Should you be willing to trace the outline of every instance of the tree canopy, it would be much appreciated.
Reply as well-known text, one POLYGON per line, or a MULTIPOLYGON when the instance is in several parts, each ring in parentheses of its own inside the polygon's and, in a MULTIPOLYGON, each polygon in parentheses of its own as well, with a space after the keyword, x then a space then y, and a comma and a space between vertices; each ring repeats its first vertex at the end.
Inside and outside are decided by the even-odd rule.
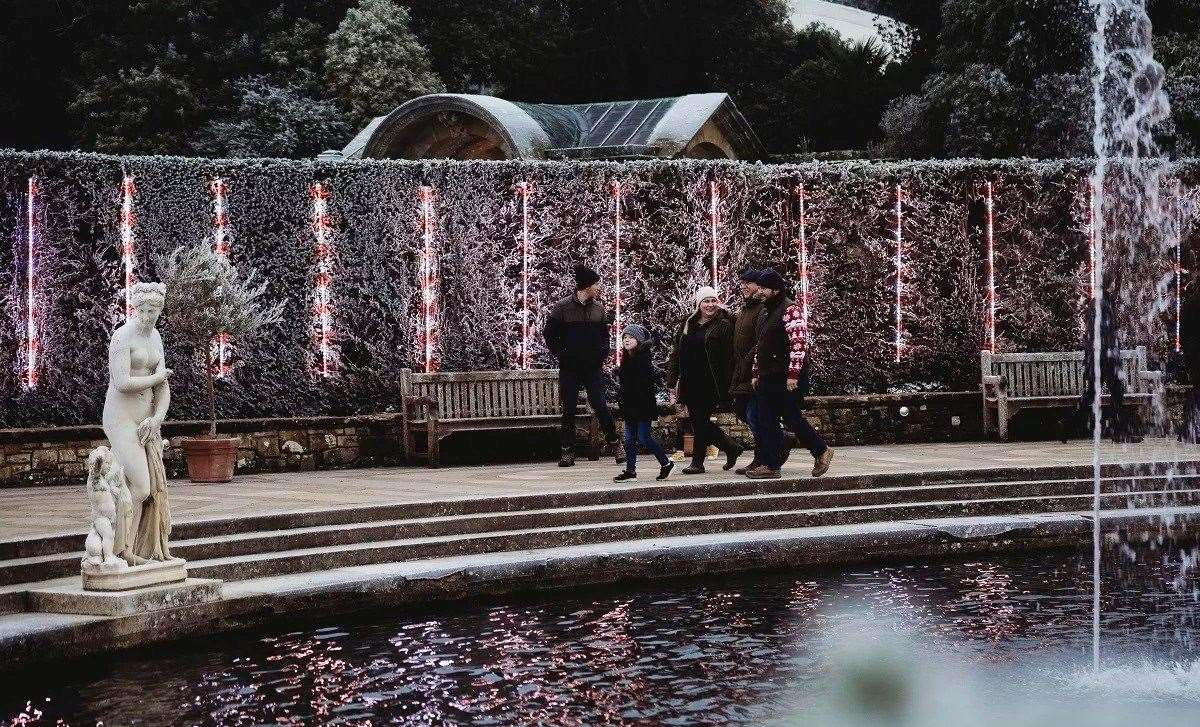
MULTIPOLYGON (((657 97, 707 91, 728 91, 772 154, 854 149, 863 154, 922 157, 1027 155, 1049 157, 1088 153, 1090 0, 841 0, 898 20, 881 30, 903 50, 892 56, 879 44, 853 44, 821 26, 792 28, 784 0, 273 0, 62 0, 52 3, 0 0, 6 22, 0 28, 0 147, 80 149, 125 153, 306 156, 344 144, 365 121, 418 94, 442 90, 495 94, 512 100, 563 103, 657 97)), ((1165 146, 1179 156, 1200 151, 1200 1, 1147 0, 1155 25, 1156 55, 1166 69, 1173 116, 1165 146)))

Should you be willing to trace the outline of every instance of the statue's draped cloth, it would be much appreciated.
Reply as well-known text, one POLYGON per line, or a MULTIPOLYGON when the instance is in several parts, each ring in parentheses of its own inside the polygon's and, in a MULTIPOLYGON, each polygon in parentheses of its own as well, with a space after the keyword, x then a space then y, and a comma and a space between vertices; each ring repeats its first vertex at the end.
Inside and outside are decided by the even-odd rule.
POLYGON ((142 558, 161 561, 171 558, 168 545, 168 541, 171 530, 171 515, 168 499, 166 471, 163 459, 164 443, 159 428, 154 428, 143 441, 146 454, 151 486, 150 496, 145 502, 141 519, 134 547, 134 553, 142 558))

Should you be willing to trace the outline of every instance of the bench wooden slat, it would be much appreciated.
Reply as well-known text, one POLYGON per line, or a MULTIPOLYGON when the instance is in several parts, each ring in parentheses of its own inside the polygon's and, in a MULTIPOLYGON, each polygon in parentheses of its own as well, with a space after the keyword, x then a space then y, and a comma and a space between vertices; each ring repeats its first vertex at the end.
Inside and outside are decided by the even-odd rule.
MULTIPOLYGON (((1002 439, 1007 438, 1007 420, 1021 408, 1042 407, 1074 407, 1088 387, 1092 374, 1083 351, 1023 353, 992 353, 984 350, 981 354, 981 377, 992 377, 1000 382, 999 391, 984 378, 982 386, 985 432, 991 431, 990 409, 996 409, 997 428, 1002 439)), ((1148 370, 1144 346, 1120 351, 1119 358, 1126 385, 1126 397, 1132 405, 1157 410, 1161 392, 1161 374, 1148 370)))
MULTIPOLYGON (((440 450, 437 441, 455 430, 517 429, 525 427, 552 428, 560 423, 561 409, 558 399, 558 369, 544 369, 482 372, 450 372, 416 373, 406 369, 401 372, 401 388, 404 399, 404 431, 406 454, 410 459, 415 453, 414 427, 424 425, 429 443, 427 452, 431 466, 436 466, 440 450), (437 418, 425 415, 425 409, 417 403, 424 400, 435 402, 437 418)), ((598 456, 599 440, 594 419, 590 426, 593 460, 598 456)), ((586 418, 595 416, 585 404, 579 408, 578 415, 586 418)))

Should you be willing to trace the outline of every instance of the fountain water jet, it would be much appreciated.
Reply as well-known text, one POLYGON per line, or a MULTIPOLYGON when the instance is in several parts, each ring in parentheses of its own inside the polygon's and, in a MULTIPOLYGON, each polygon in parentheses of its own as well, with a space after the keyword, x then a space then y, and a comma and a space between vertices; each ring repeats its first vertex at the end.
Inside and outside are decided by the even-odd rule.
POLYGON ((1102 433, 1102 357, 1116 332, 1106 333, 1105 327, 1125 326, 1124 337, 1145 340, 1161 324, 1166 286, 1159 262, 1178 238, 1173 217, 1165 212, 1159 196, 1167 166, 1154 137, 1155 127, 1169 116, 1169 103, 1163 90, 1164 70, 1152 57, 1152 29, 1144 0, 1090 0, 1095 22, 1092 34, 1093 140, 1095 159, 1089 186, 1094 190, 1093 259, 1090 268, 1092 296, 1090 330, 1093 395, 1091 404, 1093 427, 1093 672, 1100 671, 1100 441, 1102 433), (1141 311, 1141 317, 1120 316, 1121 311, 1141 311), (1107 255, 1112 257, 1111 270, 1104 267, 1107 255))

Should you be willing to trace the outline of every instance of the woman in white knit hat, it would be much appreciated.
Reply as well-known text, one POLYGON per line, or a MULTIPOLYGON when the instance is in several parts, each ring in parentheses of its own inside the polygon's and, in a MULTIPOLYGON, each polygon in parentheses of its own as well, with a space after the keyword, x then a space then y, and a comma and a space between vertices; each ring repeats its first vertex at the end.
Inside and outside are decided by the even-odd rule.
POLYGON ((668 365, 668 385, 674 389, 676 398, 682 407, 681 413, 690 419, 694 435, 692 463, 681 471, 685 474, 704 473, 704 458, 709 444, 714 444, 726 454, 725 470, 732 469, 743 450, 711 421, 714 412, 728 403, 732 371, 733 317, 721 306, 718 290, 704 285, 695 294, 695 310, 681 325, 675 337, 674 346, 668 365))

